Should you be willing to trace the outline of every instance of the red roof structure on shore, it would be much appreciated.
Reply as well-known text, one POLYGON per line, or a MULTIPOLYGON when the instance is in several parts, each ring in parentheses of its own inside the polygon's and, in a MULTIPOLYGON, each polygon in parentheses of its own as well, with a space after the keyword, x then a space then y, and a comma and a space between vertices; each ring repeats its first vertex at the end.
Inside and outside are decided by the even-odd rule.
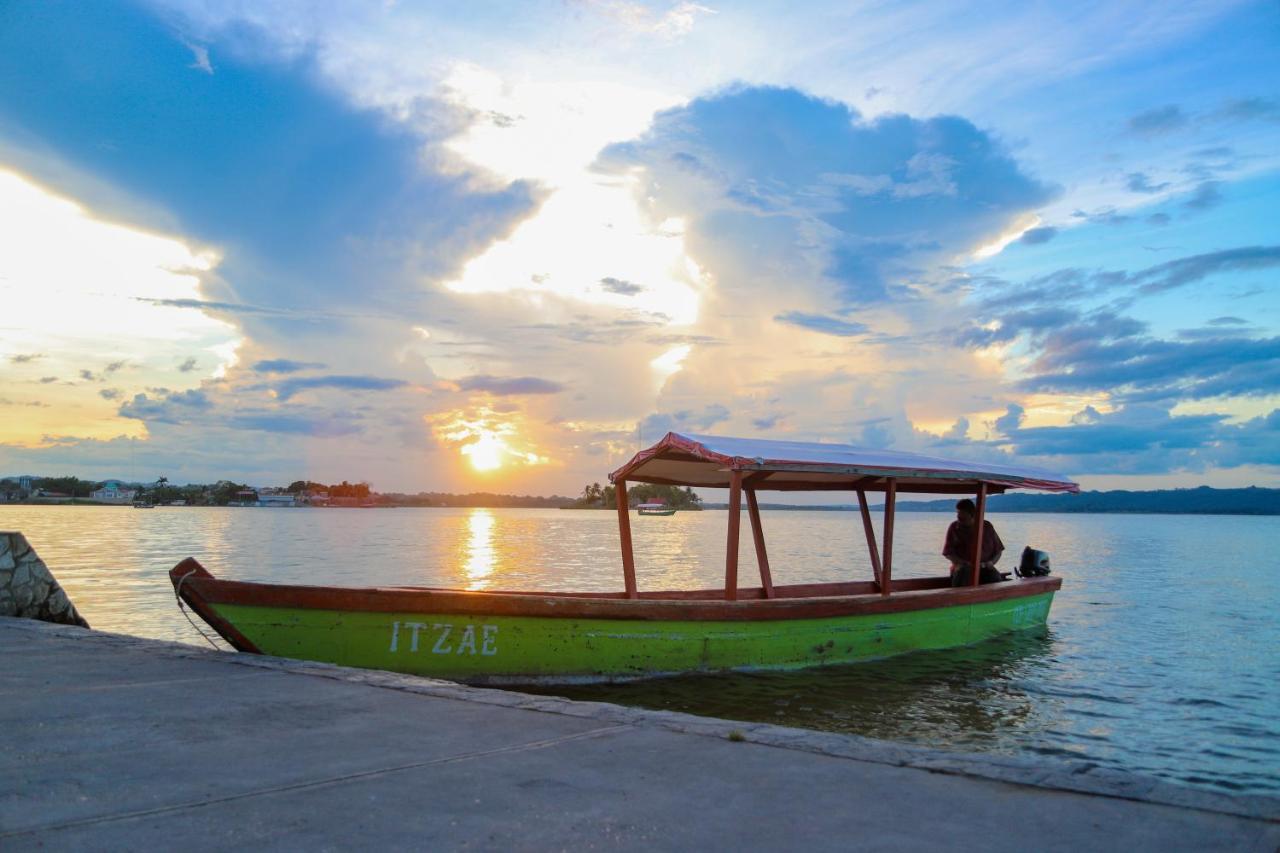
POLYGON ((670 432, 653 446, 641 452, 610 475, 610 480, 728 489, 733 472, 740 471, 753 489, 791 491, 851 490, 882 491, 892 478, 898 491, 949 494, 972 493, 978 483, 986 483, 992 493, 1018 488, 1055 492, 1079 492, 1079 486, 1065 476, 1039 468, 983 462, 971 462, 897 451, 860 448, 847 445, 739 438, 670 432))

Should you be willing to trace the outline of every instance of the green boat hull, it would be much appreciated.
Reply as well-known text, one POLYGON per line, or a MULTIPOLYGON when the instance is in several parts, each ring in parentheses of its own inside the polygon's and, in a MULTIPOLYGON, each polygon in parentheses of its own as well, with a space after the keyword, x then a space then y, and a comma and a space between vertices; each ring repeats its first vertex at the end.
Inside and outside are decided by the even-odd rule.
POLYGON ((673 674, 733 670, 783 670, 864 661, 920 650, 970 645, 1001 633, 1040 626, 1046 623, 1054 592, 1005 599, 887 613, 786 620, 668 621, 406 612, 369 612, 221 603, 211 603, 211 608, 262 653, 476 683, 500 684, 617 681, 673 674))

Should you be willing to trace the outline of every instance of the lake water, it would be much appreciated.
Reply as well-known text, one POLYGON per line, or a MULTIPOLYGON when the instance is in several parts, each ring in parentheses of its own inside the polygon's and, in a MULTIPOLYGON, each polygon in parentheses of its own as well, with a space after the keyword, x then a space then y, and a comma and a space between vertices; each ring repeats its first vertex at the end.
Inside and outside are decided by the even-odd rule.
MULTIPOLYGON (((615 686, 555 688, 561 695, 857 734, 965 751, 1064 756, 1216 790, 1278 794, 1280 782, 1280 520, 1267 517, 1009 514, 992 517, 1008 549, 1006 571, 1026 543, 1051 553, 1055 573, 1065 578, 1046 630, 1013 635, 964 649, 913 654, 886 661, 794 673, 686 677, 615 686)), ((191 555, 217 575, 236 579, 335 585, 430 585, 468 588, 614 590, 622 588, 614 512, 521 509, 304 509, 53 507, 0 506, 0 529, 23 530, 93 628, 204 645, 175 605, 166 570, 191 555)), ((766 512, 764 522, 776 583, 870 578, 865 542, 856 512, 766 512)), ((711 587, 722 584, 726 514, 711 511, 632 520, 641 589, 711 587)), ((902 513, 896 523, 894 577, 941 574, 940 546, 949 515, 902 513)), ((749 530, 744 522, 742 578, 749 584, 754 567, 749 530)))

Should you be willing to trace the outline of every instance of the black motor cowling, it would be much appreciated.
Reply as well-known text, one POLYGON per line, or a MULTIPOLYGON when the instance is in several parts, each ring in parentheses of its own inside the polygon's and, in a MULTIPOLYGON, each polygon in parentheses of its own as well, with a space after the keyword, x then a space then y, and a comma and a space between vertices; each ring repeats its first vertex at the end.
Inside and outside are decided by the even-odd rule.
POLYGON ((1020 563, 1016 572, 1019 577, 1042 577, 1050 574, 1050 559, 1047 553, 1027 546, 1023 550, 1020 563))

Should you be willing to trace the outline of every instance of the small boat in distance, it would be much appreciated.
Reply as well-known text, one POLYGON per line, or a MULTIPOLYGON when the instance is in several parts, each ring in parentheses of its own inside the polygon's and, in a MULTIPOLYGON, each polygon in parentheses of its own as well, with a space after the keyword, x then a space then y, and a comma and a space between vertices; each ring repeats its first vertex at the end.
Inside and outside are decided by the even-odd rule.
POLYGON ((150 501, 142 500, 144 501, 135 501, 133 504, 133 508, 138 509, 148 509, 155 508, 155 504, 150 501))
POLYGON ((642 503, 637 506, 638 515, 645 516, 670 516, 676 513, 676 508, 669 506, 663 502, 652 502, 642 503))
POLYGON ((345 588, 272 584, 218 579, 189 557, 169 571, 176 594, 237 650, 488 684, 562 683, 627 680, 683 673, 734 670, 784 670, 883 658, 906 652, 968 645, 1004 632, 1043 625, 1062 579, 1041 575, 979 586, 981 572, 972 572, 972 585, 954 588, 947 570, 928 577, 893 577, 896 494, 977 495, 973 562, 978 565, 987 495, 1017 488, 1078 493, 1078 485, 1060 475, 1038 469, 833 445, 669 433, 609 476, 615 487, 624 590, 613 592, 477 591, 414 587, 345 588), (639 591, 626 495, 628 482, 729 489, 724 587, 698 590, 639 591), (857 496, 872 578, 775 586, 757 500, 759 491, 853 491, 857 496), (759 572, 759 586, 739 583, 739 539, 744 495, 759 572), (883 539, 877 542, 866 493, 884 493, 883 539))

